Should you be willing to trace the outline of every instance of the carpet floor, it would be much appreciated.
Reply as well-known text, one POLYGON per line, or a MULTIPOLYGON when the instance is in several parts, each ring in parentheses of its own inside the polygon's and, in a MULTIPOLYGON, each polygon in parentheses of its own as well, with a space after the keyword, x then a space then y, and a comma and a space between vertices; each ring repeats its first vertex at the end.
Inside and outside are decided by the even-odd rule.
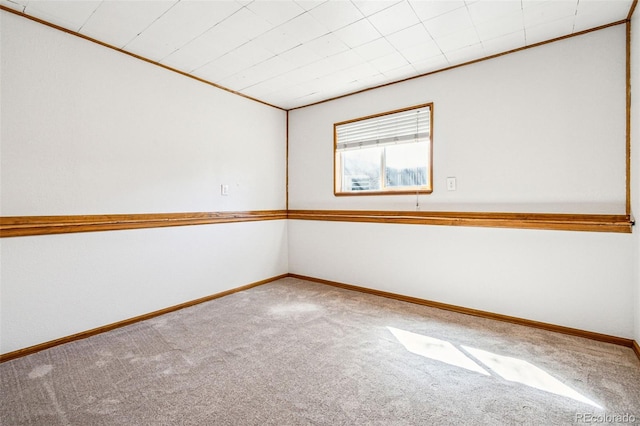
POLYGON ((426 307, 291 278, 287 278, 105 333, 0 364, 0 421, 1 425, 483 425, 605 423, 640 424, 640 362, 629 348, 426 307))

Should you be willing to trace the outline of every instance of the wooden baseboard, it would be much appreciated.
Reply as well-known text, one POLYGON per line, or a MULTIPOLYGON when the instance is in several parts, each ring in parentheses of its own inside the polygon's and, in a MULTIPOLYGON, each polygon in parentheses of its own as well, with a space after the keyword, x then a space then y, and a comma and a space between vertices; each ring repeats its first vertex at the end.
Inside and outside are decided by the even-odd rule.
POLYGON ((640 361, 640 345, 634 340, 535 321, 452 305, 373 289, 291 273, 287 273, 211 295, 114 323, 39 344, 0 355, 0 363, 25 356, 60 345, 89 337, 182 309, 275 281, 282 278, 290 277, 374 295, 407 302, 436 308, 469 315, 511 323, 609 343, 632 348, 640 361))
POLYGON ((63 344, 83 339, 102 333, 126 326, 162 315, 209 301, 238 292, 268 283, 288 276, 288 274, 283 274, 278 276, 273 277, 221 292, 159 310, 89 330, 39 344, 0 355, 0 363, 25 356, 63 344))
POLYGON ((637 340, 636 342, 634 339, 633 344, 633 346, 632 347, 635 353, 639 360, 640 360, 640 345, 637 340))
POLYGON ((633 348, 640 360, 640 348, 635 340, 562 326, 515 317, 474 309, 417 298, 389 292, 383 291, 327 280, 295 274, 289 273, 289 277, 310 281, 350 290, 426 306, 469 315, 536 328, 559 333, 580 337, 618 345, 633 348))

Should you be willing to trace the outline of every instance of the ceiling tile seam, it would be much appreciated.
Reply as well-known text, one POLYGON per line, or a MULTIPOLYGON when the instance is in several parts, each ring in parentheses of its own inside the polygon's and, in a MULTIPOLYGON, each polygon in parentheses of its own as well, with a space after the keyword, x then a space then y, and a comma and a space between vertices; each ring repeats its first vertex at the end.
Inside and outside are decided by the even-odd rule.
POLYGON ((481 45, 483 53, 484 53, 484 49, 485 49, 482 37, 481 38, 480 34, 477 29, 476 23, 469 9, 469 5, 466 0, 465 3, 465 7, 467 10, 467 12, 473 25, 474 31, 478 40, 480 45, 481 45))
MULTIPOLYGON (((330 31, 321 35, 306 42, 309 43, 320 39, 330 34, 332 34, 351 25, 361 21, 366 20, 369 22, 368 17, 362 17, 362 18, 338 28, 334 31, 330 31)), ((306 43, 299 43, 299 44, 283 51, 268 58, 252 65, 248 70, 270 60, 275 57, 280 57, 284 54, 304 45, 306 43)), ((321 58, 313 62, 307 64, 301 65, 288 71, 288 72, 292 72, 304 67, 315 64, 325 59, 341 54, 342 52, 338 53, 321 58)), ((189 72, 193 72, 231 53, 233 50, 221 55, 211 60, 199 67, 189 72)), ((245 90, 262 83, 279 77, 275 76, 264 80, 262 80, 240 89, 238 90, 245 90)), ((246 42, 234 49, 235 50, 249 43, 267 32, 271 31, 277 27, 273 28, 261 34, 246 42)), ((239 75, 246 70, 241 70, 234 73, 224 78, 230 78, 239 75)), ((380 37, 386 39, 373 24, 371 24, 380 37)), ((345 43, 348 48, 348 51, 353 51, 356 55, 357 53, 354 48, 352 48, 345 43)), ((296 16, 297 18, 307 12, 306 11, 296 16)), ((412 63, 403 56, 403 57, 410 65, 412 63)), ((315 81, 318 78, 315 78, 309 81, 315 81)), ((366 63, 370 63, 370 61, 366 61, 366 63)), ((395 50, 402 55, 399 51, 395 50)), ((317 93, 316 91, 311 94, 317 93)), ((305 97, 310 95, 304 95, 305 97)), ((286 21, 288 22, 292 20, 286 21)), ((343 43, 345 42, 341 40, 343 43)))
POLYGON ((123 45, 122 49, 124 49, 138 37, 148 29, 155 23, 160 19, 174 7, 178 4, 180 0, 176 0, 174 3, 155 19, 148 25, 137 34, 130 40, 126 43, 123 45))
MULTIPOLYGON (((447 64, 451 65, 449 61, 444 52, 425 24, 426 21, 424 21, 419 17, 412 4, 409 1, 409 7, 410 5, 411 9, 418 19, 420 23, 431 39, 435 44, 440 52, 447 62, 447 64)), ((437 16, 443 16, 441 15, 443 14, 439 15, 437 16)), ((411 64, 410 60, 409 63, 411 64)), ((418 71, 417 68, 416 71, 418 71)), ((415 65, 414 68, 415 70, 415 65)))
POLYGON ((91 19, 99 8, 104 4, 104 0, 101 0, 97 7, 96 7, 82 24, 78 29, 77 32, 81 32, 84 27, 91 19))
MULTIPOLYGON (((235 11, 234 12, 205 30, 200 34, 196 36, 181 46, 159 60, 158 62, 161 62, 170 56, 204 35, 232 17, 241 11, 242 9, 246 9, 246 6, 242 6, 242 7, 235 11)), ((212 62, 223 57, 232 51, 230 51, 222 54, 213 58, 201 65, 186 72, 192 73, 208 65, 212 62)), ((244 45, 250 41, 250 40, 235 48, 234 50, 244 45)), ((249 12, 254 13, 249 9, 247 9, 249 12)))
MULTIPOLYGON (((229 54, 262 36, 272 31, 274 31, 286 24, 303 15, 309 13, 306 10, 286 21, 259 34, 231 50, 222 54, 191 70, 189 72, 194 72, 229 54)), ((255 15, 260 16, 247 7, 251 4, 248 4, 208 29, 204 32, 199 37, 212 29, 240 11, 240 10, 245 9, 255 15)), ((261 64, 273 58, 298 47, 305 43, 299 43, 299 44, 272 56, 260 62, 253 64, 249 69, 261 64)), ((309 41, 310 42, 325 36, 332 32, 327 29, 328 32, 309 41)), ((244 71, 239 71, 224 78, 229 78, 237 75, 244 71)), ((195 38, 176 50, 170 54, 172 54, 184 47, 192 41, 196 39, 195 38)), ((170 55, 168 55, 159 61, 162 61, 170 55)), ((240 90, 244 90, 250 86, 240 89, 240 90)), ((315 19, 310 13, 311 19, 315 19)))
POLYGON ((522 21, 522 25, 524 37, 524 46, 528 46, 527 37, 527 29, 525 24, 524 15, 524 6, 523 1, 525 0, 520 0, 520 14, 522 21))

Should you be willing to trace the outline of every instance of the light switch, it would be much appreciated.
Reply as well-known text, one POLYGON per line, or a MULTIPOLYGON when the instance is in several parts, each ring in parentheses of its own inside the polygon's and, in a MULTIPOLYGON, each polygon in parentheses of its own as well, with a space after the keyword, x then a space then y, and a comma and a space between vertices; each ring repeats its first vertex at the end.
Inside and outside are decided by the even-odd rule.
POLYGON ((223 184, 221 186, 221 195, 224 196, 228 196, 229 194, 229 185, 223 184))
POLYGON ((456 178, 454 177, 447 177, 447 190, 450 191, 456 191, 457 187, 456 182, 456 178))

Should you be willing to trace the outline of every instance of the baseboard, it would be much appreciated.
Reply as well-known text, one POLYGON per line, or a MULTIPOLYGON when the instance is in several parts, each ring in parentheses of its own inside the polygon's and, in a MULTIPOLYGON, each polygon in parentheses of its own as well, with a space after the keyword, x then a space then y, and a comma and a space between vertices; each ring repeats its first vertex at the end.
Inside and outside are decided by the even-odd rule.
POLYGON ((0 355, 0 363, 25 356, 63 344, 83 339, 142 321, 209 301, 238 292, 245 290, 287 277, 288 273, 255 282, 235 288, 211 295, 145 314, 114 323, 46 342, 0 355))
POLYGON ((464 314, 516 324, 585 338, 632 348, 640 361, 640 344, 634 340, 598 333, 546 323, 453 305, 357 286, 328 280, 291 273, 287 273, 211 295, 107 325, 46 342, 0 355, 0 363, 25 356, 67 343, 83 339, 165 314, 199 304, 288 277, 305 280, 341 288, 431 307, 464 314))
POLYGON ((531 327, 564 334, 585 338, 632 348, 640 360, 640 347, 636 341, 630 339, 598 333, 562 326, 505 315, 438 302, 358 286, 296 274, 288 273, 289 277, 305 280, 341 288, 370 294, 411 303, 432 307, 445 310, 479 317, 531 327))

